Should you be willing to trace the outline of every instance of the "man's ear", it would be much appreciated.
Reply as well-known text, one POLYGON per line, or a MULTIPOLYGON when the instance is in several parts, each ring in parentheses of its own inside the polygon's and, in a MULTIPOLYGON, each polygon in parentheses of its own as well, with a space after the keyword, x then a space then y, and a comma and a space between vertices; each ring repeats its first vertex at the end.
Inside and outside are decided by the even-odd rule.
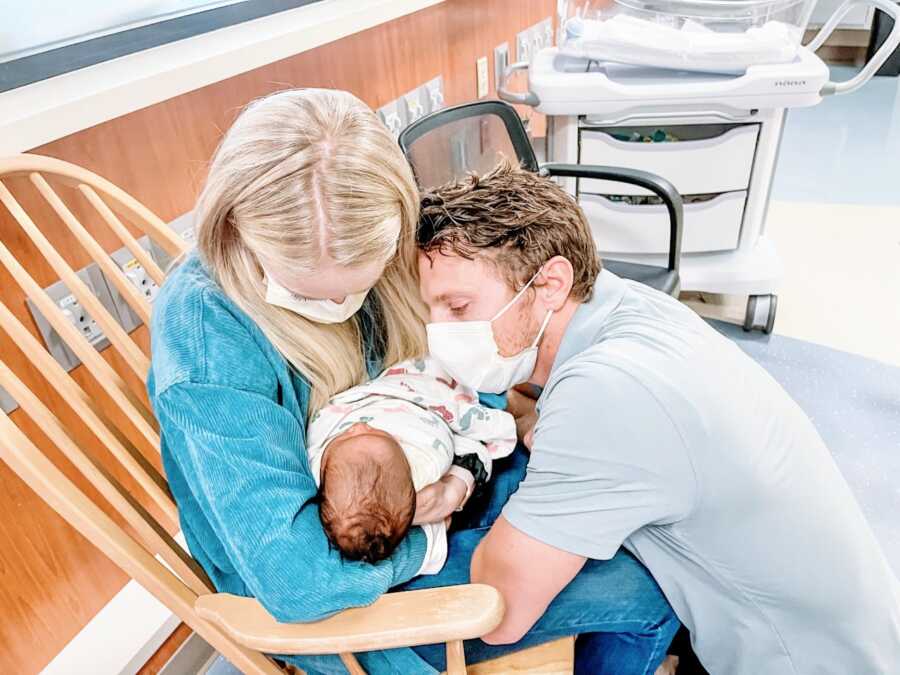
POLYGON ((571 262, 563 256, 555 256, 544 264, 541 273, 535 283, 540 297, 548 309, 558 311, 563 307, 569 296, 574 282, 574 272, 571 262))

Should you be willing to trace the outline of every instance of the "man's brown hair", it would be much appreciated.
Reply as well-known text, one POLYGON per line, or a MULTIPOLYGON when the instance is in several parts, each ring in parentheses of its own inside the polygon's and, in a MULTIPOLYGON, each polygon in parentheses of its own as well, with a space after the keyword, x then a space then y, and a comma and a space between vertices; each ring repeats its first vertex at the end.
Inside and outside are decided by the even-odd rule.
POLYGON ((551 180, 522 169, 505 159, 481 178, 475 174, 428 191, 422 197, 417 243, 426 255, 434 252, 455 254, 469 259, 482 258, 492 263, 515 290, 519 289, 553 256, 563 256, 573 265, 574 277, 571 298, 582 302, 589 301, 601 265, 589 225, 582 211, 569 194, 551 180))

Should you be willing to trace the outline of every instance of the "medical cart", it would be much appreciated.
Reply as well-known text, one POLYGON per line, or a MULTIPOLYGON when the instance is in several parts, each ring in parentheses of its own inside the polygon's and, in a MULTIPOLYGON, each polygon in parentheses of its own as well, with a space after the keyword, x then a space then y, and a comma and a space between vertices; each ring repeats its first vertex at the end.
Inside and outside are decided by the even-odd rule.
MULTIPOLYGON (((567 23, 585 18, 561 3, 560 46, 539 51, 529 63, 511 64, 498 93, 502 100, 528 105, 548 116, 547 159, 551 162, 610 165, 648 171, 670 180, 684 199, 684 223, 680 272, 682 290, 748 296, 744 328, 771 331, 777 308, 777 290, 783 266, 772 240, 766 236, 766 219, 787 109, 816 105, 829 95, 849 93, 865 84, 900 42, 900 20, 882 47, 856 76, 845 82, 831 82, 828 66, 815 54, 847 12, 857 5, 871 4, 897 18, 898 6, 886 0, 851 0, 841 7, 807 46, 798 44, 814 3, 809 0, 606 0, 599 19, 608 17, 608 7, 627 14, 626 32, 611 33, 598 21, 595 42, 566 38, 567 23), (739 64, 751 33, 736 33, 736 22, 744 29, 789 27, 797 37, 788 62, 777 62, 783 52, 768 60, 756 52, 746 51, 749 63, 739 64), (707 53, 696 52, 695 31, 708 38, 712 46, 718 38, 733 40, 736 48, 723 56, 720 69, 707 53), (635 21, 649 18, 655 21, 649 40, 639 31, 634 49, 623 46, 635 21), (528 70, 527 93, 513 93, 504 82, 515 70, 528 70), (668 53, 663 43, 669 34, 678 45, 668 53)), ((668 249, 668 223, 663 205, 646 190, 632 186, 580 178, 562 180, 587 214, 604 259, 661 265, 668 249)), ((575 35, 587 34, 579 24, 575 35)))

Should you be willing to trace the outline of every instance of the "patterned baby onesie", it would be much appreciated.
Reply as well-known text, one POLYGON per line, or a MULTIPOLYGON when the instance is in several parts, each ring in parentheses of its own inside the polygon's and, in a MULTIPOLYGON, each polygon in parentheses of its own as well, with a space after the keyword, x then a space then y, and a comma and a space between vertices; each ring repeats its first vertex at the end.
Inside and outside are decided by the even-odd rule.
POLYGON ((416 490, 439 480, 450 468, 454 455, 477 453, 489 475, 492 460, 507 456, 514 450, 516 443, 515 419, 505 411, 490 408, 480 404, 477 393, 450 378, 432 358, 409 360, 388 369, 375 379, 336 395, 312 417, 306 434, 311 470, 318 484, 322 454, 331 440, 355 423, 362 422, 393 435, 404 451, 412 471, 413 482, 416 490))

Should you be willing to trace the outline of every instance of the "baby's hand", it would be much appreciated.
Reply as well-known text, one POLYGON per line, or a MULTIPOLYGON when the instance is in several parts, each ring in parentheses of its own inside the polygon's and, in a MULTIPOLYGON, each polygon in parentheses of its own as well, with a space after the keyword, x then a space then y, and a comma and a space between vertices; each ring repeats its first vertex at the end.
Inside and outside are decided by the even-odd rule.
POLYGON ((463 480, 451 474, 447 474, 438 481, 421 489, 416 496, 416 509, 413 522, 414 525, 440 522, 451 516, 463 502, 467 493, 467 487, 463 480))

